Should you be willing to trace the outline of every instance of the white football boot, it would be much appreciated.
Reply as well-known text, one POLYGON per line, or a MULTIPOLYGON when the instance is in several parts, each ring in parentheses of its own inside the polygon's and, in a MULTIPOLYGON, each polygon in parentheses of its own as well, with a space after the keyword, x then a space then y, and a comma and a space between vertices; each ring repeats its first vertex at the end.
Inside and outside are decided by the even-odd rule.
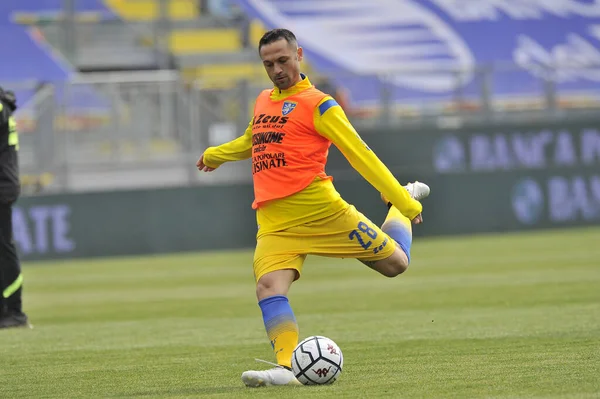
POLYGON ((285 385, 302 385, 295 377, 293 372, 283 367, 279 366, 271 369, 259 371, 252 370, 244 372, 241 377, 245 385, 249 387, 255 387, 285 385))
MULTIPOLYGON (((413 183, 409 183, 405 186, 403 186, 409 193, 413 199, 419 201, 429 196, 430 192, 430 188, 427 184, 417 181, 413 183)), ((381 198, 383 202, 389 205, 389 200, 381 193, 381 198)))
POLYGON ((430 192, 430 188, 427 184, 417 181, 413 183, 409 183, 404 187, 409 193, 413 199, 419 201, 429 196, 430 192))

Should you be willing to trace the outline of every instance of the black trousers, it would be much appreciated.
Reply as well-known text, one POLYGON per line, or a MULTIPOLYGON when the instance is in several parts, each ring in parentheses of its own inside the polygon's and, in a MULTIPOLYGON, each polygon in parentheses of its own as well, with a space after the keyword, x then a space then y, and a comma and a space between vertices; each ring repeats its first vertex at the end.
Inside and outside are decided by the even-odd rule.
POLYGON ((22 312, 22 280, 21 269, 18 255, 13 237, 12 212, 12 204, 7 204, 0 202, 0 310, 11 312, 22 312))

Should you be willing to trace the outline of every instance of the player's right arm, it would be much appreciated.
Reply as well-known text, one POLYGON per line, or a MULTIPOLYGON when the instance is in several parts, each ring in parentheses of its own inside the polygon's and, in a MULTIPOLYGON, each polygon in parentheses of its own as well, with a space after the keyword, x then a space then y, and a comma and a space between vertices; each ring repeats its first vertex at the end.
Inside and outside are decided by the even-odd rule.
POLYGON ((238 161, 247 159, 251 157, 252 143, 252 129, 253 121, 251 120, 244 134, 236 139, 218 146, 207 148, 198 161, 196 166, 197 166, 199 170, 211 171, 217 168, 225 162, 238 161))

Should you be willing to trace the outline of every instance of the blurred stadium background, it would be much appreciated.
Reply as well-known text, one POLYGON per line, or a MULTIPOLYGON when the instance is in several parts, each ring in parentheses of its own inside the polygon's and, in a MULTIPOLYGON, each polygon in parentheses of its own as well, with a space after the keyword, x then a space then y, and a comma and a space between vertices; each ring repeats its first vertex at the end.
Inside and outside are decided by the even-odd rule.
MULTIPOLYGON (((285 26, 295 32, 306 53, 305 71, 317 86, 337 97, 362 137, 402 182, 418 179, 431 184, 433 194, 424 201, 426 223, 415 230, 412 268, 399 279, 384 279, 354 261, 308 258, 303 278, 290 293, 304 336, 316 334, 332 337, 344 351, 346 369, 338 384, 311 390, 311 397, 599 397, 599 335, 600 147, 600 2, 588 0, 511 1, 465 0, 1 0, 0 25, 4 56, 0 66, 0 86, 18 93, 22 195, 14 210, 14 235, 24 263, 24 301, 35 330, 6 332, 0 344, 0 397, 256 397, 262 394, 242 389, 238 374, 255 365, 253 358, 272 359, 254 296, 251 267, 255 230, 249 163, 228 164, 213 174, 199 174, 194 163, 205 148, 239 136, 248 123, 255 95, 270 86, 257 54, 257 41, 266 29, 285 26)), ((333 148, 327 169, 343 196, 378 224, 386 214, 377 194, 333 148)), ((280 390, 264 394, 306 397, 303 390, 280 390)))
MULTIPOLYGON (((270 85, 257 56, 256 43, 265 30, 284 25, 295 31, 307 55, 304 69, 317 86, 337 97, 362 135, 401 181, 424 179, 436 185, 424 234, 481 232, 597 223, 600 218, 600 182, 595 170, 600 164, 598 123, 600 62, 597 3, 572 1, 524 3, 469 2, 456 0, 344 2, 265 0, 9 0, 1 2, 1 35, 10 39, 10 57, 0 67, 0 85, 17 93, 20 105, 16 116, 21 136, 20 158, 24 195, 17 218, 25 233, 18 240, 26 257, 139 253, 148 251, 205 249, 181 233, 176 237, 182 245, 164 245, 146 234, 137 246, 113 248, 106 238, 95 250, 85 247, 92 234, 84 227, 93 223, 102 234, 116 229, 130 235, 130 229, 116 228, 118 219, 91 217, 88 209, 100 209, 110 217, 125 199, 137 196, 180 215, 167 231, 174 229, 196 209, 192 200, 178 208, 162 203, 155 189, 182 189, 170 193, 181 202, 193 195, 204 196, 210 186, 238 193, 237 202, 224 201, 234 212, 214 206, 213 214, 225 213, 231 222, 220 222, 222 235, 211 243, 224 248, 225 237, 243 221, 250 232, 231 246, 251 246, 253 226, 248 186, 251 177, 247 163, 226 165, 217 174, 199 175, 193 165, 204 148, 236 138, 246 126, 256 94, 270 85), (27 242, 26 231, 37 230, 36 205, 51 203, 57 206, 61 218, 47 218, 49 224, 65 218, 78 242, 63 248, 27 242), (464 196, 486 195, 480 206, 465 207, 464 196), (464 211, 476 216, 477 226, 463 223, 464 211), (79 198, 87 202, 77 209, 79 198)), ((371 200, 372 195, 334 149, 329 168, 344 194, 376 219, 382 216, 371 200)), ((162 220, 148 225, 148 217, 132 208, 128 225, 161 226, 162 220)))
MULTIPOLYGON (((494 6, 492 1, 467 7, 465 1, 381 1, 368 5, 356 0, 341 2, 298 1, 168 0, 8 0, 2 2, 2 36, 11 38, 11 60, 1 66, 0 84, 17 92, 21 106, 17 116, 22 137, 21 161, 24 183, 39 182, 37 189, 46 193, 203 184, 214 181, 195 173, 190 166, 204 147, 233 138, 246 126, 256 94, 269 84, 258 58, 255 44, 267 27, 287 26, 296 31, 307 53, 306 71, 316 84, 340 98, 356 126, 392 126, 399 136, 402 130, 429 123, 454 126, 469 120, 501 121, 563 118, 576 112, 594 114, 598 108, 597 19, 564 7, 522 6, 494 6), (517 22, 526 20, 532 25, 524 27, 517 22)), ((243 165, 220 174, 216 180, 248 181, 243 165)))
MULTIPOLYGON (((21 138, 20 158, 24 195, 16 212, 17 238, 25 258, 37 258, 123 254, 252 246, 254 223, 249 207, 251 175, 247 163, 225 165, 217 174, 198 174, 193 165, 203 149, 239 136, 247 124, 256 94, 269 85, 255 47, 264 30, 284 26, 295 31, 306 54, 305 70, 316 85, 337 98, 363 137, 401 181, 424 179, 436 187, 428 205, 428 223, 417 235, 503 231, 597 223, 600 219, 600 135, 598 128, 600 65, 598 4, 593 2, 473 2, 458 0, 397 1, 379 0, 368 4, 361 1, 211 0, 8 0, 1 3, 0 31, 11 40, 9 61, 0 66, 0 85, 17 93, 20 105, 16 116, 21 138), (191 223, 218 223, 222 227, 204 236, 191 238, 191 223), (69 238, 63 246, 50 244, 53 232, 68 229, 69 238), (211 216, 196 207, 201 198, 215 201, 211 216), (468 205, 463 198, 479 196, 480 200, 468 205), (239 232, 239 238, 228 240, 232 232, 239 232), (235 192, 234 199, 218 200, 235 192), (151 232, 161 226, 162 236, 151 232), (136 235, 135 244, 125 238, 136 235)), ((328 170, 335 178, 342 193, 377 221, 383 216, 371 191, 334 148, 328 170)))

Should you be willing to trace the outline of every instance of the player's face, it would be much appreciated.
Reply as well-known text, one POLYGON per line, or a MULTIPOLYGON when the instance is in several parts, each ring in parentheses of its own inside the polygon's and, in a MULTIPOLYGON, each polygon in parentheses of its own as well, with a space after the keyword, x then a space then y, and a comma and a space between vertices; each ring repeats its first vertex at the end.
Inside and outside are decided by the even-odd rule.
POLYGON ((272 43, 263 46, 260 50, 260 55, 267 74, 276 87, 283 90, 287 89, 291 87, 301 80, 300 75, 300 65, 303 55, 302 48, 296 48, 295 44, 289 43, 284 39, 281 39, 272 43))

